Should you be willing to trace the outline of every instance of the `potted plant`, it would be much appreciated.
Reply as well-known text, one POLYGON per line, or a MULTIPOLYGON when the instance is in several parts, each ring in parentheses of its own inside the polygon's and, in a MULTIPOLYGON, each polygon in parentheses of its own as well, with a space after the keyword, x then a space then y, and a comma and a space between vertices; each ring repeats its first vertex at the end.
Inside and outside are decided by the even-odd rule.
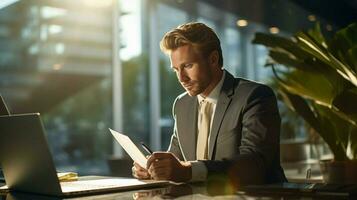
POLYGON ((256 33, 253 43, 263 45, 269 48, 269 59, 266 65, 272 68, 275 82, 278 86, 278 92, 287 106, 302 117, 322 138, 326 142, 334 156, 334 160, 320 161, 321 171, 325 182, 332 183, 357 183, 357 24, 354 23, 338 31, 328 40, 322 33, 318 22, 314 29, 304 32, 302 31, 295 34, 292 38, 262 33, 256 33))

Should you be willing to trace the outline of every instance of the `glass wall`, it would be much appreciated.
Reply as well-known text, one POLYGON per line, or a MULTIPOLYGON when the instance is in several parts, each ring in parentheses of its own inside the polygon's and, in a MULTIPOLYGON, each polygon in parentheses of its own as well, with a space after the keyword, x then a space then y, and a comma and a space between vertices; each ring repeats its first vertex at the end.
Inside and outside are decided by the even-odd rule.
MULTIPOLYGON (((180 2, 166 1, 155 1, 157 9, 157 21, 155 29, 159 30, 157 36, 156 42, 159 42, 162 37, 165 33, 178 25, 192 21, 204 22, 215 30, 221 41, 224 60, 224 68, 234 75, 259 81, 266 81, 270 71, 263 68, 267 54, 266 50, 261 47, 257 47, 250 44, 256 30, 266 30, 264 26, 253 22, 249 27, 245 27, 239 28, 236 23, 240 16, 236 13, 228 12, 204 1, 193 1, 189 4, 185 1, 180 2)), ((158 47, 154 50, 158 51, 160 56, 156 57, 150 57, 150 59, 157 59, 164 65, 160 71, 160 88, 161 108, 160 106, 161 113, 159 121, 156 125, 160 127, 161 141, 160 147, 155 147, 163 150, 167 149, 172 131, 173 127, 172 108, 172 104, 174 100, 183 90, 177 80, 174 73, 169 73, 169 67, 170 65, 168 57, 161 53, 158 44, 151 44, 149 40, 148 44, 158 47)))
POLYGON ((106 160, 112 149, 112 140, 106 129, 112 125, 112 105, 111 101, 112 89, 111 78, 112 46, 111 42, 112 32, 112 10, 110 1, 102 1, 98 4, 92 4, 92 1, 47 1, 28 0, 24 1, 12 1, 0 8, 0 93, 7 102, 12 113, 19 113, 40 112, 46 129, 46 133, 56 166, 61 170, 79 171, 83 174, 107 173, 106 160))
MULTIPOLYGON (((113 155, 119 158, 127 157, 126 153, 113 152, 113 139, 107 128, 115 128, 118 121, 122 124, 121 130, 132 138, 137 143, 142 141, 150 145, 155 150, 167 150, 173 127, 172 104, 176 97, 184 91, 178 82, 175 74, 170 68, 169 58, 159 50, 159 42, 165 33, 178 25, 192 21, 204 22, 215 30, 221 39, 224 61, 224 68, 234 75, 267 83, 271 74, 271 70, 263 67, 267 56, 267 49, 250 44, 255 32, 260 31, 288 35, 295 31, 312 27, 317 17, 312 17, 310 13, 290 1, 275 1, 271 4, 261 0, 251 3, 226 1, 184 0, 133 0, 129 1, 117 0, 9 0, 0 2, 0 93, 7 102, 12 113, 40 112, 46 128, 46 132, 56 165, 61 170, 77 171, 83 174, 108 174, 107 160, 113 155), (120 85, 115 85, 113 79, 113 67, 120 67, 120 85), (119 90, 123 92, 114 98, 122 104, 117 110, 113 107, 113 96, 119 90), (119 16, 115 17, 116 6, 118 4, 119 16), (115 46, 114 40, 119 40, 120 46, 115 46), (118 25, 118 30, 112 25, 118 25)), ((287 123, 292 120, 282 120, 287 123)), ((282 126, 289 127, 289 123, 282 126)))
MULTIPOLYGON (((159 45, 157 44, 151 44, 157 46, 157 50, 159 55, 160 71, 160 82, 162 83, 160 86, 160 99, 161 103, 160 108, 160 118, 159 120, 161 144, 159 148, 162 150, 166 150, 168 147, 172 132, 173 128, 172 109, 172 104, 177 96, 184 91, 181 87, 177 80, 175 72, 171 68, 171 64, 167 56, 160 52, 159 45)), ((158 21, 157 25, 158 32, 157 39, 159 42, 166 32, 176 27, 184 22, 188 21, 189 17, 188 13, 186 11, 179 9, 163 4, 158 4, 157 9, 157 17, 158 21)))

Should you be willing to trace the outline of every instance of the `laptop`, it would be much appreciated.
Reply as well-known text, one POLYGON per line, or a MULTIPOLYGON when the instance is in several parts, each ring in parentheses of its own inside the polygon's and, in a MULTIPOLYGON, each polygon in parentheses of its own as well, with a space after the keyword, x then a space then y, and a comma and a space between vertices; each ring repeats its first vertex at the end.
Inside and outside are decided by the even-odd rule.
POLYGON ((10 191, 30 192, 33 193, 57 196, 75 196, 87 194, 101 193, 125 190, 167 185, 169 181, 154 181, 152 180, 144 181, 132 178, 121 178, 109 177, 93 180, 81 180, 69 182, 59 182, 54 164, 48 146, 43 125, 41 121, 39 112, 32 114, 27 114, 4 116, 0 116, 0 159, 2 163, 3 170, 7 185, 10 191))
POLYGON ((0 116, 4 115, 8 115, 10 114, 8 109, 6 105, 4 100, 0 94, 0 116))
MULTIPOLYGON (((0 116, 4 115, 8 115, 10 114, 8 110, 4 100, 0 94, 0 116)), ((1 161, 0 163, 0 182, 5 182, 5 181, 1 167, 1 161)))

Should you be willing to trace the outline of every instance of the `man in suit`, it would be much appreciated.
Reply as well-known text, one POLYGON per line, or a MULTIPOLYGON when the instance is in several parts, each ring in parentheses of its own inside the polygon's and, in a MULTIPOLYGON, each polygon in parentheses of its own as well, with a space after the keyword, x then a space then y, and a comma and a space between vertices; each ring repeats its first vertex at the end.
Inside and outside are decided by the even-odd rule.
POLYGON ((160 180, 169 180, 178 182, 205 181, 213 177, 223 178, 235 184, 257 184, 283 182, 287 180, 280 165, 279 137, 280 133, 280 118, 275 95, 270 88, 262 84, 240 78, 235 78, 227 71, 223 69, 223 58, 219 39, 213 30, 204 24, 200 23, 188 23, 180 26, 165 34, 160 44, 162 51, 170 57, 171 67, 176 73, 179 81, 184 88, 186 92, 178 96, 173 105, 173 116, 175 120, 174 130, 168 152, 154 152, 148 159, 146 170, 135 163, 132 170, 134 176, 141 179, 150 178, 160 180))

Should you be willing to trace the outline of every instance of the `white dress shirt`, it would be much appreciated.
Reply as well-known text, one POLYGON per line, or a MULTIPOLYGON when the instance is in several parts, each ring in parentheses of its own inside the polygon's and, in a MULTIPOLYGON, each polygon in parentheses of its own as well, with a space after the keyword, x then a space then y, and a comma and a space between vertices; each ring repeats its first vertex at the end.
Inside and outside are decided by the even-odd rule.
MULTIPOLYGON (((212 123, 214 119, 214 116, 216 107, 220 93, 224 81, 225 75, 225 71, 223 71, 223 75, 222 75, 221 79, 215 87, 207 97, 202 97, 204 96, 198 95, 197 98, 199 103, 204 100, 205 100, 211 103, 213 108, 212 109, 212 119, 210 123, 210 127, 212 127, 212 123)), ((192 177, 191 181, 205 181, 207 177, 207 169, 203 162, 201 161, 190 161, 190 162, 192 166, 192 177)), ((208 140, 209 142, 210 135, 209 133, 208 140)), ((207 148, 209 149, 209 145, 207 148)), ((199 126, 199 124, 196 125, 199 126)), ((199 108, 198 111, 199 113, 199 108)))

